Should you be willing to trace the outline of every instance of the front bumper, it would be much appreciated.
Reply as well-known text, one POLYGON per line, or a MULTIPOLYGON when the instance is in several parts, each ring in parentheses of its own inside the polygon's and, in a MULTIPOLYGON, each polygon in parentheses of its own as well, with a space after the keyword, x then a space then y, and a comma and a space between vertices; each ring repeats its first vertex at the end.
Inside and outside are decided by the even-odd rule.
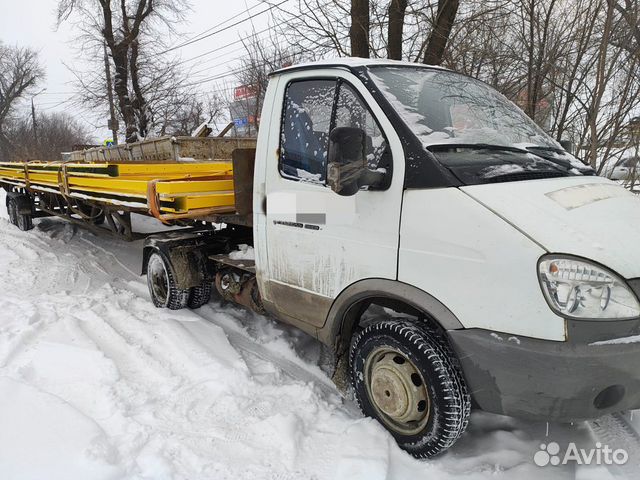
POLYGON ((609 413, 640 408, 640 343, 584 342, 579 343, 546 341, 475 329, 448 331, 449 339, 460 361, 469 390, 476 404, 485 411, 519 417, 553 421, 570 422, 596 418, 609 413))

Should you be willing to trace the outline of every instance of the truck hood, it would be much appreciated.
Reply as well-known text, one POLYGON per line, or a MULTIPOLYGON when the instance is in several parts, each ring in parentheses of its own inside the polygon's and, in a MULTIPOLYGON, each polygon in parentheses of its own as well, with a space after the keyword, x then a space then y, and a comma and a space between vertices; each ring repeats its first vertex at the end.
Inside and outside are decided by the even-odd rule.
POLYGON ((610 180, 599 177, 570 177, 557 179, 538 180, 460 187, 464 192, 522 232, 549 252, 575 255, 593 260, 615 271, 627 279, 640 277, 640 198, 610 180))

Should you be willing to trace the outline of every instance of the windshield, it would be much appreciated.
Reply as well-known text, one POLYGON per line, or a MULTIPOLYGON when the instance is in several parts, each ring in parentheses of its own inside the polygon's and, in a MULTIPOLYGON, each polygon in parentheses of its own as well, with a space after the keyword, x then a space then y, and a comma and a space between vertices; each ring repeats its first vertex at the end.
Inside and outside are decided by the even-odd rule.
POLYGON ((435 155, 439 162, 448 168, 464 183, 483 183, 489 179, 493 181, 505 181, 522 179, 526 176, 540 177, 593 174, 592 170, 566 151, 530 119, 521 109, 488 85, 472 78, 450 71, 420 67, 369 67, 370 76, 387 100, 422 144, 435 155))
POLYGON ((528 117, 508 99, 484 83, 463 75, 443 70, 403 67, 371 67, 370 72, 373 79, 410 128, 426 146, 445 143, 462 144, 474 144, 479 143, 495 145, 520 147, 539 146, 561 149, 560 145, 555 142, 528 117))

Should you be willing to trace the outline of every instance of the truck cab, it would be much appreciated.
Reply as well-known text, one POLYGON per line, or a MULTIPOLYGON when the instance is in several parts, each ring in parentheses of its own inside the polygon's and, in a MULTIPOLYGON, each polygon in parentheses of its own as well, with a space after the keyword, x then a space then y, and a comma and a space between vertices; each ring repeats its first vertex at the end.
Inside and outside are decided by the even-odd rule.
MULTIPOLYGON (((255 262, 243 262, 244 273, 235 277, 239 286, 229 295, 230 276, 215 274, 218 290, 239 302, 298 327, 326 344, 336 356, 336 382, 349 382, 363 413, 380 420, 405 450, 418 457, 434 456, 450 447, 466 430, 472 399, 477 407, 493 413, 557 421, 578 421, 640 406, 640 249, 640 201, 636 196, 595 174, 531 121, 520 109, 485 83, 445 69, 402 62, 341 59, 290 67, 273 73, 266 93, 255 155, 251 243, 255 250, 255 262)), ((240 264, 215 256, 214 271, 240 264)))

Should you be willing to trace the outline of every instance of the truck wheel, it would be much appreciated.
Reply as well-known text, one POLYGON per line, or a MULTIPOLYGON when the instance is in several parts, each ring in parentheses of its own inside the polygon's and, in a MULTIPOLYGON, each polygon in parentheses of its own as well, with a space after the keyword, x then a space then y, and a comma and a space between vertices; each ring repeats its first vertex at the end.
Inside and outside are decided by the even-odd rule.
POLYGON ((365 415, 375 418, 394 436, 399 446, 414 456, 420 458, 430 457, 441 453, 455 443, 465 430, 468 422, 471 402, 457 359, 443 338, 424 327, 406 320, 375 323, 365 328, 353 340, 350 353, 350 368, 351 380, 359 406, 365 415))
POLYGON ((149 258, 147 268, 147 282, 152 301, 157 308, 168 308, 172 310, 179 310, 186 307, 189 299, 189 289, 179 289, 176 284, 174 278, 171 265, 167 258, 159 252, 153 252, 149 258))
POLYGON ((188 301, 188 307, 191 309, 197 309, 203 306, 208 303, 211 299, 212 293, 212 283, 207 281, 200 285, 196 287, 191 288, 188 301))
POLYGON ((19 213, 18 209, 18 205, 14 198, 9 198, 7 203, 7 207, 11 223, 16 226, 22 231, 28 231, 33 229, 33 225, 32 216, 29 214, 23 214, 19 213))
POLYGON ((7 209, 9 217, 9 220, 11 224, 17 226, 17 208, 14 201, 11 199, 7 199, 7 209))

